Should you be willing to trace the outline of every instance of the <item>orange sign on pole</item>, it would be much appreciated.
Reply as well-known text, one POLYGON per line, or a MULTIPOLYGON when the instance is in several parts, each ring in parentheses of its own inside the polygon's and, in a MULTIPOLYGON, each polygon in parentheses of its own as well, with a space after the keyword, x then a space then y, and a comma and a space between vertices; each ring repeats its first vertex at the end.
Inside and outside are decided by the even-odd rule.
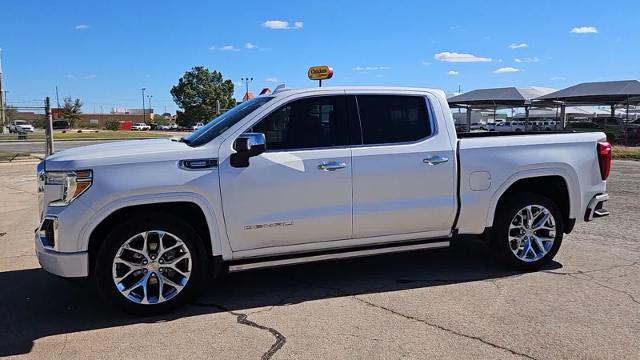
POLYGON ((314 66, 309 68, 308 73, 308 78, 311 80, 318 80, 320 88, 322 85, 322 80, 330 79, 333 75, 333 68, 326 65, 320 66, 314 66))

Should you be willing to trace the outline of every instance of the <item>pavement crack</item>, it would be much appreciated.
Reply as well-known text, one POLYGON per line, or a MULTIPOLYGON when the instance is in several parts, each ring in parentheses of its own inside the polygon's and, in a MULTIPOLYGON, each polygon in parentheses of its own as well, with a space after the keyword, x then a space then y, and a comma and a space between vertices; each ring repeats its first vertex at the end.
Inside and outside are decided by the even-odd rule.
POLYGON ((65 334, 64 339, 63 347, 61 349, 58 355, 61 356, 66 348, 68 340, 68 334, 65 334))
POLYGON ((577 276, 570 274, 568 275, 570 276, 577 279, 581 279, 592 283, 600 286, 609 290, 623 294, 630 298, 630 300, 639 305, 640 305, 640 301, 637 299, 630 293, 626 291, 614 288, 599 282, 591 278, 586 279, 577 277, 577 276))
POLYGON ((276 329, 258 324, 255 322, 248 319, 248 314, 242 313, 238 313, 230 310, 220 305, 214 304, 204 303, 198 302, 200 303, 193 303, 190 305, 205 307, 210 307, 219 310, 227 312, 235 316, 237 323, 243 325, 255 328, 260 330, 267 331, 273 335, 276 340, 272 345, 261 357, 262 360, 267 360, 273 357, 273 355, 285 345, 286 341, 286 337, 276 329))
POLYGON ((510 353, 517 356, 536 360, 534 357, 491 342, 480 337, 463 333, 437 324, 431 323, 425 320, 409 315, 404 314, 381 305, 376 304, 353 295, 352 298, 365 304, 372 307, 389 312, 397 316, 399 316, 409 320, 415 321, 440 330, 459 336, 474 340, 490 346, 510 353))
POLYGON ((574 272, 565 272, 567 273, 548 271, 543 271, 544 273, 556 275, 567 276, 580 280, 587 281, 612 291, 620 293, 625 295, 630 298, 630 300, 639 305, 640 305, 640 300, 636 299, 634 295, 626 291, 614 288, 604 284, 594 279, 594 278, 588 274, 599 271, 604 271, 624 267, 635 266, 639 262, 635 262, 631 264, 615 266, 610 268, 586 271, 579 270, 574 272), (579 277, 579 275, 583 275, 583 277, 579 277))

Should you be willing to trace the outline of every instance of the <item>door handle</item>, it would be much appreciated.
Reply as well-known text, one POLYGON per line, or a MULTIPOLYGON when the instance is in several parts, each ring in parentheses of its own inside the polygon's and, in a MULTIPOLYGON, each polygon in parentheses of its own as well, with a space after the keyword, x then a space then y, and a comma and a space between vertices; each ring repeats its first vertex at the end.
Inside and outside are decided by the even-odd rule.
POLYGON ((437 155, 431 155, 424 159, 423 158, 423 163, 430 165, 437 165, 448 161, 448 158, 437 155))
POLYGON ((322 162, 322 164, 318 165, 318 169, 320 170, 327 171, 333 171, 344 168, 346 167, 346 163, 342 162, 332 161, 328 162, 322 162))

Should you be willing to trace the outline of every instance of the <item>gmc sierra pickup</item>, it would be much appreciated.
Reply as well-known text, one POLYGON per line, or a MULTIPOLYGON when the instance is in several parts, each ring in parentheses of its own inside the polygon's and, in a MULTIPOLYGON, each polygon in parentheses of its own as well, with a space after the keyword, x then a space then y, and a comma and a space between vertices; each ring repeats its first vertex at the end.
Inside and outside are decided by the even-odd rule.
POLYGON ((348 87, 340 88, 278 89, 272 94, 245 101, 182 139, 135 140, 89 146, 62 151, 43 160, 37 167, 41 223, 34 234, 38 259, 45 270, 63 277, 91 277, 109 300, 132 313, 149 314, 167 311, 185 302, 213 274, 356 256, 447 247, 458 234, 482 234, 502 263, 524 270, 536 270, 550 262, 575 223, 609 215, 602 205, 608 198, 606 186, 612 152, 604 133, 477 133, 458 135, 443 91, 412 88, 348 87))

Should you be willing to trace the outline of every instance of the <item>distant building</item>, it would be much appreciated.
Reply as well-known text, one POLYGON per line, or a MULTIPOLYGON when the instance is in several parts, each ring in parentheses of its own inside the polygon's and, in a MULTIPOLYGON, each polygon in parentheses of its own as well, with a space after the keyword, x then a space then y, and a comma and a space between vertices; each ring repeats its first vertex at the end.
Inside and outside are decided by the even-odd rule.
POLYGON ((249 92, 246 92, 242 99, 243 102, 254 98, 254 95, 252 91, 247 91, 249 92))
POLYGON ((127 114, 136 115, 134 114, 142 115, 143 113, 148 114, 154 114, 154 109, 150 108, 144 109, 138 109, 132 108, 134 109, 126 108, 112 108, 111 114, 129 115, 127 114))

